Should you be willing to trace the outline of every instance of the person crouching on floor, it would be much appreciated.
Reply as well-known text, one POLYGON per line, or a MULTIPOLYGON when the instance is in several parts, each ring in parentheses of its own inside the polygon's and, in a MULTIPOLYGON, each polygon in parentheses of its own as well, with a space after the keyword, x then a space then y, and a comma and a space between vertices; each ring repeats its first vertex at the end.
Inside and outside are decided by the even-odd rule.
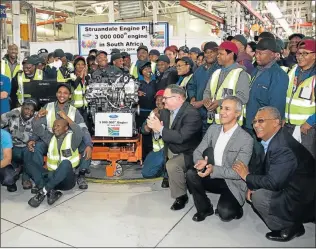
MULTIPOLYGON (((53 126, 53 134, 50 133, 52 138, 51 139, 48 148, 47 158, 48 176, 46 182, 43 177, 36 177, 36 179, 42 179, 35 184, 40 187, 40 189, 35 196, 31 198, 28 202, 29 205, 34 208, 39 206, 45 198, 46 194, 48 204, 51 205, 57 201, 62 195, 62 193, 56 189, 63 190, 70 190, 76 185, 76 179, 74 170, 79 164, 80 158, 78 149, 83 137, 83 133, 79 125, 75 124, 62 110, 58 113, 63 119, 55 120, 53 126), (70 132, 69 126, 71 130, 70 132)), ((41 174, 41 171, 34 166, 33 169, 32 175, 41 174)))

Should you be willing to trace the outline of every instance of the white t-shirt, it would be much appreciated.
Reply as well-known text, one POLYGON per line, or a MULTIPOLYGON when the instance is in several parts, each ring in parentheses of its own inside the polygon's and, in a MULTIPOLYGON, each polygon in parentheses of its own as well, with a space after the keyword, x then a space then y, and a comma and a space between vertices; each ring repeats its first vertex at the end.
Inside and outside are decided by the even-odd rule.
POLYGON ((238 126, 237 122, 231 129, 226 132, 223 131, 223 126, 222 128, 219 136, 214 149, 214 161, 216 166, 222 166, 222 164, 223 154, 226 146, 232 135, 237 128, 238 126))

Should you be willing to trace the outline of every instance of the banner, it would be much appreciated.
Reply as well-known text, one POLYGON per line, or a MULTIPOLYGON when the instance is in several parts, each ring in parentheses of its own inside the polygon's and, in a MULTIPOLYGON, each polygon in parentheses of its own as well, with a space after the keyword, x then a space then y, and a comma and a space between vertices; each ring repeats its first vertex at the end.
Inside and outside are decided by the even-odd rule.
POLYGON ((7 17, 6 14, 6 6, 2 5, 0 5, 0 19, 3 19, 7 17))
POLYGON ((149 34, 150 27, 150 23, 108 23, 86 24, 78 24, 78 40, 79 54, 86 57, 91 49, 103 50, 110 54, 113 48, 117 48, 122 52, 127 52, 130 54, 137 54, 137 50, 138 46, 143 45, 147 46, 149 50, 156 49, 162 53, 163 53, 165 48, 169 45, 168 22, 160 22, 156 24, 153 24, 153 35, 149 34))
POLYGON ((95 136, 108 137, 132 137, 133 135, 133 115, 130 113, 96 113, 95 116, 95 136))

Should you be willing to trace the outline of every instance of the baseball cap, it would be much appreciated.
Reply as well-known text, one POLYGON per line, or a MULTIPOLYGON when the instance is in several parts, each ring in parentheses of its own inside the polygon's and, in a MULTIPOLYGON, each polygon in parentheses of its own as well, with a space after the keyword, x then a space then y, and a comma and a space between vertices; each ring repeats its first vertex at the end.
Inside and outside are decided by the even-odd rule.
POLYGON ((226 49, 233 52, 233 53, 237 55, 238 53, 238 49, 236 45, 237 44, 232 43, 234 42, 229 41, 225 41, 221 43, 219 47, 219 49, 223 49, 227 50, 226 49))
POLYGON ((118 59, 121 59, 122 57, 121 53, 115 53, 111 55, 111 60, 112 62, 118 59))
POLYGON ((129 57, 130 57, 130 54, 126 52, 122 52, 122 54, 121 52, 122 58, 129 57))
POLYGON ((38 62, 38 58, 34 56, 28 56, 27 58, 26 56, 22 62, 22 64, 29 64, 36 65, 40 62, 38 62))
POLYGON ((138 68, 139 73, 142 75, 142 70, 147 67, 151 67, 151 62, 146 60, 147 61, 139 61, 138 68))
POLYGON ((44 53, 48 54, 48 50, 44 48, 43 48, 39 50, 38 51, 37 55, 39 55, 43 53, 44 53))
POLYGON ((303 40, 298 44, 298 48, 302 48, 313 52, 316 52, 316 40, 312 40, 312 39, 310 40, 303 40))
POLYGON ((107 52, 103 51, 104 50, 99 50, 96 55, 96 57, 101 54, 104 54, 106 57, 108 55, 107 52))
POLYGON ((216 48, 218 48, 218 44, 216 42, 210 41, 212 42, 207 42, 204 46, 204 52, 208 49, 212 50, 216 48))
POLYGON ((237 40, 238 41, 245 47, 247 46, 247 40, 244 36, 239 34, 239 35, 234 36, 233 40, 237 40))
POLYGON ((71 86, 68 84, 62 83, 58 83, 57 86, 56 93, 58 91, 60 87, 66 87, 69 91, 71 94, 71 86))
POLYGON ((265 31, 259 34, 261 35, 258 36, 258 40, 260 38, 268 38, 275 39, 275 37, 272 33, 265 31))
POLYGON ((271 38, 263 38, 263 39, 259 41, 257 45, 256 50, 269 50, 273 52, 277 52, 277 47, 276 40, 271 38))
POLYGON ((179 49, 179 51, 183 51, 185 53, 189 53, 190 51, 188 47, 186 46, 181 46, 179 49))
POLYGON ((65 56, 65 54, 63 50, 61 49, 56 49, 54 52, 54 57, 56 58, 57 57, 61 58, 65 56))
POLYGON ((277 52, 279 52, 280 53, 283 49, 284 51, 284 43, 280 38, 276 38, 277 52))
POLYGON ((137 52, 142 49, 148 52, 148 47, 144 45, 141 45, 137 48, 137 52))
POLYGON ((189 50, 190 54, 192 52, 193 53, 197 53, 198 54, 202 51, 197 47, 193 47, 189 50))
POLYGON ((157 92, 155 96, 155 98, 158 96, 163 96, 164 92, 164 90, 161 90, 157 91, 157 92))
POLYGON ((65 53, 66 58, 68 61, 72 61, 73 57, 73 54, 68 52, 65 53))
POLYGON ((111 52, 111 56, 113 54, 120 53, 120 50, 116 48, 113 48, 111 52))
POLYGON ((160 55, 158 58, 157 62, 160 61, 166 62, 166 63, 170 64, 170 59, 165 55, 160 55))
POLYGON ((186 56, 182 57, 181 59, 177 59, 176 62, 180 61, 184 61, 186 64, 190 65, 191 69, 193 68, 194 64, 192 60, 190 60, 192 59, 186 56))
POLYGON ((294 34, 290 35, 288 39, 290 40, 295 37, 300 37, 298 38, 303 39, 305 36, 303 34, 299 33, 292 33, 294 34))
POLYGON ((157 50, 156 49, 152 49, 151 51, 150 49, 149 55, 153 55, 160 56, 160 52, 157 50))

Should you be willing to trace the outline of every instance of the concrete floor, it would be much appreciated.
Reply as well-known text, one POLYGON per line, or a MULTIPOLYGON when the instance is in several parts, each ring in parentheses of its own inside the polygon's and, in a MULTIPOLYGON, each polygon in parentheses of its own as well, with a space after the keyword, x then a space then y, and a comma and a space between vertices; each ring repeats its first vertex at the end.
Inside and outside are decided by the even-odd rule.
MULTIPOLYGON (((34 209, 28 206, 27 202, 33 194, 22 189, 20 183, 18 183, 19 190, 14 193, 8 193, 5 187, 1 187, 1 247, 152 247, 285 247, 315 247, 315 224, 311 223, 305 225, 306 232, 304 236, 295 239, 287 243, 279 243, 270 241, 265 238, 265 234, 269 231, 265 225, 246 203, 244 207, 244 215, 242 219, 226 223, 221 222, 218 217, 214 215, 199 223, 192 221, 192 217, 196 211, 191 198, 185 209, 178 211, 171 211, 170 207, 173 201, 170 197, 169 190, 161 189, 159 180, 154 182, 123 184, 100 184, 90 183, 88 191, 82 191, 76 188, 71 191, 65 192, 62 198, 53 206, 49 206, 45 199, 40 207, 34 209)), ((210 193, 210 197, 215 207, 219 197, 210 193)))

